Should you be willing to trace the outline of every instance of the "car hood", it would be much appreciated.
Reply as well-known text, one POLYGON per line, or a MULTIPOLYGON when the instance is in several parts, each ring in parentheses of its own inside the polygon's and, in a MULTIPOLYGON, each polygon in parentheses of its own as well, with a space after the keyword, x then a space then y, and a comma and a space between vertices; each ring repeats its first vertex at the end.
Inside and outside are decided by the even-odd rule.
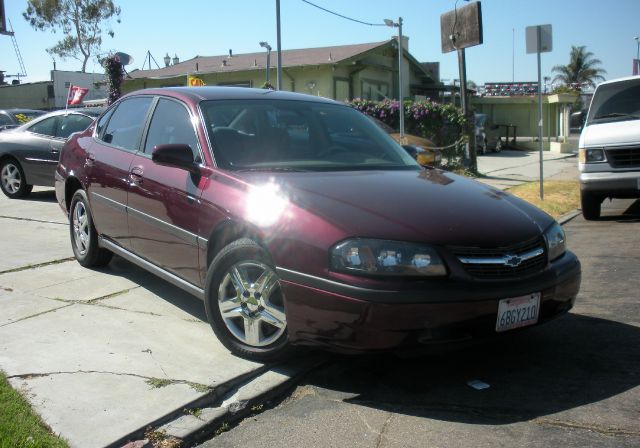
POLYGON ((276 183, 280 192, 292 206, 287 218, 294 222, 309 212, 342 231, 344 237, 356 236, 408 241, 421 241, 433 244, 494 247, 510 245, 538 236, 553 222, 553 218, 530 204, 494 188, 441 170, 426 169, 418 171, 368 171, 293 173, 242 173, 241 178, 254 186, 276 183))
POLYGON ((594 124, 591 124, 584 128, 580 137, 580 147, 607 146, 632 145, 640 143, 640 120, 624 120, 622 121, 617 121, 594 124))

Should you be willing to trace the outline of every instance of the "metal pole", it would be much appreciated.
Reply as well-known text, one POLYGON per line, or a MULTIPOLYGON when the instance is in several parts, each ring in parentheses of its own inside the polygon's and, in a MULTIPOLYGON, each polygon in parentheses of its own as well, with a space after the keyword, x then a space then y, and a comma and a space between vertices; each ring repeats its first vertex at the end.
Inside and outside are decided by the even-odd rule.
POLYGON ((635 39, 637 42, 637 54, 636 61, 637 69, 637 73, 640 74, 640 37, 635 37, 635 39))
POLYGON ((540 179, 540 199, 544 200, 543 177, 543 127, 542 104, 541 74, 541 27, 537 26, 537 53, 538 75, 538 129, 539 151, 540 179))
POLYGON ((276 10, 277 32, 277 53, 278 51, 277 58, 277 90, 281 90, 282 86, 282 68, 281 51, 281 32, 280 9, 280 0, 276 0, 276 10))
POLYGON ((398 45, 398 49, 399 71, 398 70, 399 83, 400 121, 400 137, 402 143, 405 134, 404 117, 404 112, 403 89, 403 52, 402 29, 402 24, 403 22, 402 17, 399 17, 398 23, 399 37, 398 45))
POLYGON ((270 81, 270 56, 271 50, 269 49, 271 48, 267 49, 267 53, 266 70, 266 82, 269 83, 270 81))

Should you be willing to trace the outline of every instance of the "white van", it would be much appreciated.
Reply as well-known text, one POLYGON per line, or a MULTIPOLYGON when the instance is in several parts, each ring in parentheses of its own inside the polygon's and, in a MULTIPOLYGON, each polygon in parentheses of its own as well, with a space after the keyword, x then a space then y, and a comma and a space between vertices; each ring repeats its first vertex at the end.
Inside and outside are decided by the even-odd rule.
POLYGON ((602 201, 606 198, 640 198, 640 75, 603 82, 595 90, 584 127, 579 140, 579 160, 581 203, 584 218, 590 220, 599 218, 602 201))

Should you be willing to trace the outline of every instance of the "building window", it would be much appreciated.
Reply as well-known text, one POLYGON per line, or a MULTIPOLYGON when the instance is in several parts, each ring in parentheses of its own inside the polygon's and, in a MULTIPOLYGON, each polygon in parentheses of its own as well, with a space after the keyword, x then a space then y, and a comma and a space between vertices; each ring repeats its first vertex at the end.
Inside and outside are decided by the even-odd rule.
POLYGON ((379 81, 362 80, 362 89, 361 98, 366 99, 380 101, 388 97, 389 92, 389 88, 388 83, 379 81))
POLYGON ((69 81, 67 81, 64 83, 64 87, 66 88, 69 88, 71 84, 69 81))

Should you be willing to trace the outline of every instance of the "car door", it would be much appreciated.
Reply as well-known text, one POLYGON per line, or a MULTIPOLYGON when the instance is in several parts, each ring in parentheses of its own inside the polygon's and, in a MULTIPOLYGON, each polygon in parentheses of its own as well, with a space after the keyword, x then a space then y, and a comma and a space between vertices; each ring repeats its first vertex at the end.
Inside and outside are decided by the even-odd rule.
POLYGON ((60 149, 65 141, 59 142, 56 134, 60 117, 58 114, 38 121, 29 126, 18 136, 14 149, 22 160, 22 168, 29 184, 36 185, 53 185, 53 176, 60 153, 60 149))
POLYGON ((200 198, 204 181, 201 177, 181 168, 160 165, 152 161, 151 156, 155 146, 165 144, 187 144, 192 148, 194 159, 199 164, 202 160, 200 146, 189 109, 182 103, 174 99, 160 98, 157 102, 151 118, 141 151, 134 156, 130 171, 131 186, 128 195, 129 230, 133 249, 137 254, 193 284, 200 285, 200 278, 198 252, 198 234, 200 198))
POLYGON ((135 153, 139 147, 150 106, 153 100, 153 96, 139 96, 125 99, 101 117, 98 121, 92 142, 87 146, 85 167, 87 178, 87 191, 94 223, 98 232, 125 248, 131 248, 129 237, 126 208, 130 180, 129 170, 135 153))

